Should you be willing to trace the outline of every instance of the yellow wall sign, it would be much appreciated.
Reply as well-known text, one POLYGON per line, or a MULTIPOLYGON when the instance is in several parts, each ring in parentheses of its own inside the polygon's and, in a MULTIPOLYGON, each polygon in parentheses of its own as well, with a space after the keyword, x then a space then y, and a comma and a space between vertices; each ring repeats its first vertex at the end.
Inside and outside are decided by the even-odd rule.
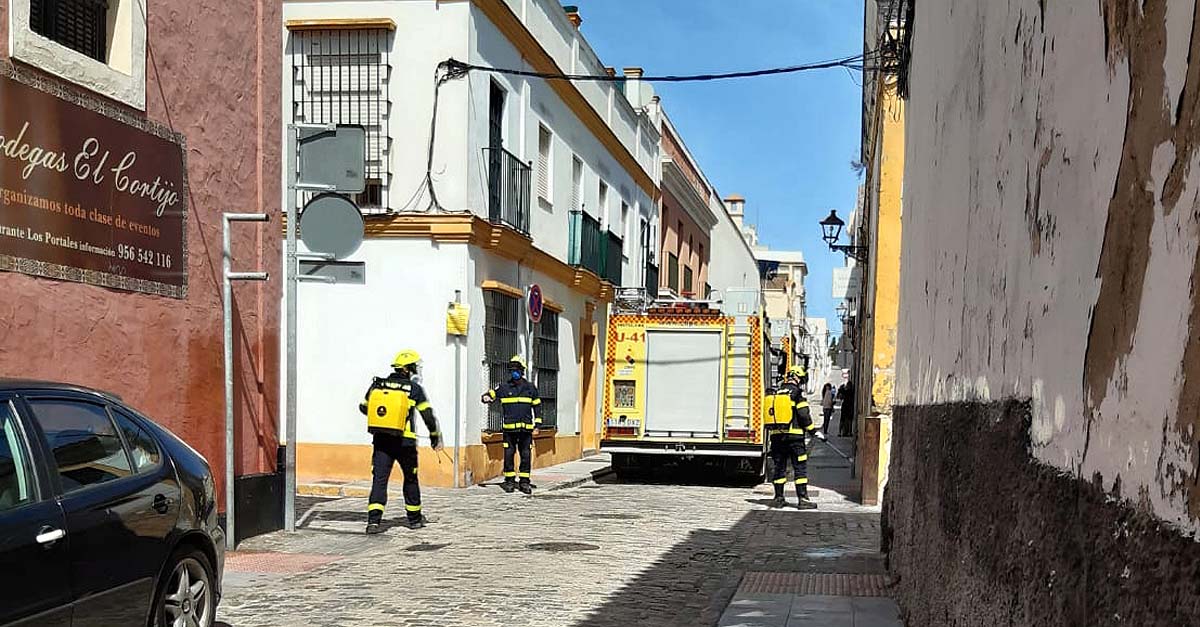
POLYGON ((450 303, 448 307, 446 322, 447 334, 455 336, 466 336, 468 328, 470 306, 466 304, 460 303, 450 303))

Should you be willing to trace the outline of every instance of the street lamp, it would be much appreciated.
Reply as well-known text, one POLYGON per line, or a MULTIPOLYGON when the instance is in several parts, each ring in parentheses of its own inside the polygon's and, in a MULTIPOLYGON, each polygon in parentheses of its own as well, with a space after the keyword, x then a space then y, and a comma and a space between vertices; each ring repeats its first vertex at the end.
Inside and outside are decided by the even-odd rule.
POLYGON ((844 327, 849 319, 849 308, 845 301, 843 301, 837 306, 836 310, 839 318, 844 327))
POLYGON ((829 246, 832 251, 841 252, 861 263, 865 263, 867 256, 867 248, 863 246, 837 244, 844 226, 845 222, 838 217, 835 210, 831 210, 829 216, 820 222, 822 229, 822 238, 829 246))

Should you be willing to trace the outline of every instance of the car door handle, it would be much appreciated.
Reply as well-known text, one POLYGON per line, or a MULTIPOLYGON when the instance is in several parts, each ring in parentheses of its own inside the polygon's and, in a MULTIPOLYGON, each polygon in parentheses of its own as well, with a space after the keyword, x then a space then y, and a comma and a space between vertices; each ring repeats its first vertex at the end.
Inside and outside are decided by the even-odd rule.
POLYGON ((35 539, 39 544, 46 545, 50 545, 64 538, 66 534, 62 529, 51 528, 47 526, 48 527, 43 527, 35 539))
POLYGON ((163 495, 159 494, 154 497, 152 508, 160 514, 166 514, 169 510, 171 504, 171 500, 163 495))

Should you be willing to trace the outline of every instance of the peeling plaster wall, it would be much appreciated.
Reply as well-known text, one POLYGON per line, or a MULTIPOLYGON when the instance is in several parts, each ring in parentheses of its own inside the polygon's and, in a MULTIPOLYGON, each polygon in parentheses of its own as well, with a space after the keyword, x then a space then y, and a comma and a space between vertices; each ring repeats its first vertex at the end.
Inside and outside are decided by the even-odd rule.
POLYGON ((962 401, 1032 400, 1031 445, 1034 459, 1100 485, 1189 533, 1200 531, 1200 488, 1197 484, 1200 416, 1200 170, 1195 142, 1200 141, 1200 33, 1196 0, 1105 1, 1090 3, 1002 0, 969 3, 927 0, 917 6, 910 88, 896 402, 907 407, 962 401))
MULTIPOLYGON (((234 231, 233 248, 236 270, 269 270, 272 280, 235 287, 235 365, 238 454, 235 469, 239 475, 274 471, 277 454, 280 268, 279 207, 282 157, 279 140, 281 20, 279 0, 165 0, 148 3, 145 116, 185 135, 190 196, 188 204, 188 292, 185 301, 9 273, 0 275, 0 337, 0 375, 76 382, 114 392, 182 437, 210 461, 219 491, 224 491, 224 415, 221 280, 222 212, 263 212, 272 215, 269 225, 242 224, 234 231)), ((0 4, 0 18, 6 15, 7 1, 0 4)))

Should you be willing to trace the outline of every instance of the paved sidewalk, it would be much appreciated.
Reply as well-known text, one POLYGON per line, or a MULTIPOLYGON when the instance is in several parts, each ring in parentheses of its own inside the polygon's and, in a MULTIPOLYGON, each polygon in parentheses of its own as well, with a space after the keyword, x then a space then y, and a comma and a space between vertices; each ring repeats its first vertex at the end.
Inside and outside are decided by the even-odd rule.
MULTIPOLYGON (((737 591, 720 619, 719 627, 902 627, 898 607, 888 596, 886 576, 879 561, 863 563, 860 557, 847 550, 847 543, 835 538, 821 546, 821 552, 832 559, 822 564, 822 572, 749 572, 745 574, 737 591)), ((859 496, 858 480, 851 474, 851 463, 838 454, 852 455, 852 438, 830 437, 830 445, 814 440, 809 452, 809 475, 815 501, 822 512, 838 511, 870 514, 876 522, 879 507, 864 507, 854 502, 859 496)), ((797 546, 797 558, 814 552, 797 546)), ((830 431, 834 434, 840 417, 836 413, 830 431)), ((788 494, 789 502, 795 498, 789 485, 788 494)))
MULTIPOLYGON (((611 474, 611 456, 605 452, 589 455, 580 460, 542 468, 535 468, 532 473, 534 482, 539 490, 546 491, 558 490, 577 486, 611 474)), ((356 481, 318 481, 302 482, 297 487, 297 493, 302 496, 367 498, 372 485, 370 479, 356 481)), ((389 486, 389 494, 401 496, 402 483, 394 480, 389 486)), ((493 479, 487 483, 496 482, 500 479, 493 479)))

